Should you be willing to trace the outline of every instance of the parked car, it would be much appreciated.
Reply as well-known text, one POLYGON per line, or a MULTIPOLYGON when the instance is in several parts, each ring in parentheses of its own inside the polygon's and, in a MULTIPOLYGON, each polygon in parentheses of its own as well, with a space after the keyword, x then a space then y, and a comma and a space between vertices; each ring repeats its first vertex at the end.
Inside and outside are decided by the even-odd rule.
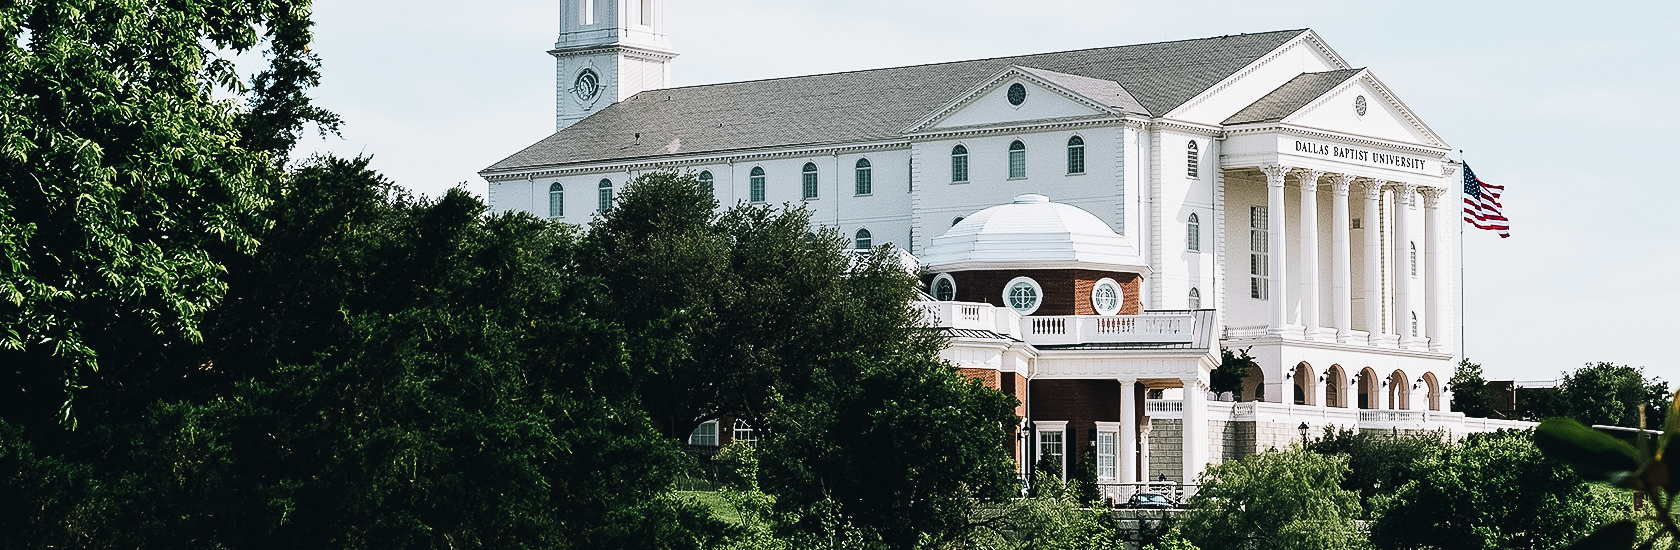
POLYGON ((1133 495, 1124 506, 1125 508, 1138 509, 1160 509, 1177 508, 1176 503, 1161 494, 1149 493, 1139 493, 1133 495))

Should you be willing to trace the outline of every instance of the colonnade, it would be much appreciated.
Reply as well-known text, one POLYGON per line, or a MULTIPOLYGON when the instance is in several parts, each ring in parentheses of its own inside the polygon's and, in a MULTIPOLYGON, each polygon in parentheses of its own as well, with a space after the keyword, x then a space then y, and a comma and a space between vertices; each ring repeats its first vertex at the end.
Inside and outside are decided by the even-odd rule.
POLYGON ((1442 351, 1444 338, 1438 329, 1447 319, 1443 269, 1447 263, 1441 255, 1449 249, 1442 244, 1439 209, 1443 188, 1270 164, 1259 167, 1267 181, 1267 217, 1269 269, 1268 278, 1269 334, 1308 340, 1420 350, 1442 351), (1320 301, 1321 273, 1317 192, 1320 182, 1328 183, 1332 194, 1330 327, 1323 326, 1320 301), (1356 330, 1352 301, 1355 285, 1352 279, 1349 196, 1356 186, 1364 199, 1362 280, 1358 285, 1364 308, 1356 330), (1291 174, 1300 190, 1298 250, 1289 246, 1284 189, 1291 174), (1425 238, 1415 245, 1410 239, 1410 211, 1423 196, 1425 238), (1300 293, 1299 325, 1290 324, 1289 309, 1291 293, 1300 293), (1410 307, 1416 291, 1424 291, 1424 311, 1416 312, 1410 307), (1415 277, 1424 283, 1421 289, 1413 287, 1413 246, 1419 246, 1415 277), (1385 213, 1382 202, 1385 193, 1391 194, 1392 214, 1385 213), (1288 266, 1299 266, 1300 281, 1290 281, 1288 266), (1415 337, 1412 331, 1414 314, 1421 329, 1415 337))

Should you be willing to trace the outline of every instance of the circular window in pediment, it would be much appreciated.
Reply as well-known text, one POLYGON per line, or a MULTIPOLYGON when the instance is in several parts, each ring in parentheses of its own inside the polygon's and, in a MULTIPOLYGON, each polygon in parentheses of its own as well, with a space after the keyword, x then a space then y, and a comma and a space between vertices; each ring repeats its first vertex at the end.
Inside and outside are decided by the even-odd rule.
POLYGON ((1357 115, 1363 117, 1367 112, 1367 101, 1366 97, 1362 95, 1358 95, 1354 102, 1354 107, 1357 115))
POLYGON ((1007 99, 1011 105, 1018 106, 1024 102, 1027 91, 1023 84, 1019 83, 1014 83, 1007 89, 1007 99))

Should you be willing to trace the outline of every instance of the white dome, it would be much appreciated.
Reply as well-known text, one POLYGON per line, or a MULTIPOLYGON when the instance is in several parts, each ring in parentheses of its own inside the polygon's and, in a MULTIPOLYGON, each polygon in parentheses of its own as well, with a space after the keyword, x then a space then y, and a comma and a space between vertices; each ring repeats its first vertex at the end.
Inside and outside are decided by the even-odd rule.
POLYGON ((1136 250, 1125 237, 1118 235, 1103 221, 1087 211, 1068 204, 1050 202, 1046 195, 1022 194, 1011 203, 987 208, 964 219, 936 238, 921 259, 924 266, 934 271, 951 271, 981 269, 1092 269, 1141 273, 1147 275, 1149 270, 1136 250))

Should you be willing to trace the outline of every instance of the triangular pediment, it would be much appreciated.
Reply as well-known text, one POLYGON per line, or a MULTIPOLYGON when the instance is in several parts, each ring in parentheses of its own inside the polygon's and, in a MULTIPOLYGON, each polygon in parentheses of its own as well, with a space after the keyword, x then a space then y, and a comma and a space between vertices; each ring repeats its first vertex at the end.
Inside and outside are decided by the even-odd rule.
POLYGON ((1367 69, 1358 71, 1276 120, 1283 125, 1319 130, 1339 134, 1436 147, 1445 147, 1446 143, 1367 69))
POLYGON ((906 134, 955 128, 1022 123, 1034 121, 1106 116, 1113 117, 1145 113, 1144 108, 1120 84, 1116 82, 1027 67, 1012 66, 985 80, 904 130, 906 134), (1011 99, 1012 89, 1025 94, 1017 101, 1011 99))

